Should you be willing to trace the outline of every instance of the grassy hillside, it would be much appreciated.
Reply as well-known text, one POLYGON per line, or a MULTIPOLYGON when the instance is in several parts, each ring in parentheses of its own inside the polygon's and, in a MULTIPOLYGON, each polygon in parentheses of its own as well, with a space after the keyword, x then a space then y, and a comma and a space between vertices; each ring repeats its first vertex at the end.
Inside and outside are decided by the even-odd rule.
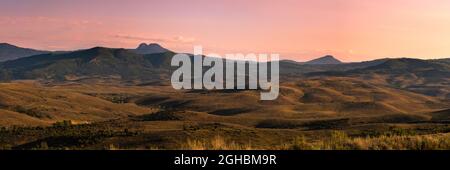
POLYGON ((70 120, 81 123, 87 123, 95 121, 101 121, 124 117, 131 115, 136 115, 153 112, 151 108, 144 108, 131 104, 118 104, 113 102, 89 95, 89 93, 84 93, 74 92, 69 89, 61 89, 57 87, 48 87, 31 82, 22 82, 18 83, 0 83, 0 121, 2 126, 20 125, 25 126, 50 125, 55 122, 65 120, 70 120))
POLYGON ((129 50, 121 49, 113 49, 98 47, 91 49, 65 53, 52 53, 28 57, 2 63, 0 67, 2 71, 2 79, 43 79, 66 80, 67 76, 77 77, 84 76, 102 76, 106 77, 117 76, 123 79, 158 79, 162 73, 152 64, 157 64, 157 61, 151 57, 146 59, 143 55, 137 54, 129 50))
POLYGON ((390 87, 422 94, 439 97, 441 99, 450 99, 450 64, 447 59, 433 60, 424 60, 416 59, 403 58, 399 59, 390 59, 380 64, 363 68, 356 69, 345 71, 331 71, 308 73, 308 77, 325 77, 329 76, 338 77, 351 77, 368 81, 379 84, 383 84, 390 87))
MULTIPOLYGON (((281 84, 280 97, 274 101, 259 101, 259 90, 243 90, 213 91, 193 90, 177 91, 166 85, 134 85, 112 84, 108 82, 85 83, 67 82, 44 84, 34 81, 17 81, 0 84, 0 121, 1 125, 0 136, 0 148, 27 149, 180 149, 210 148, 209 139, 223 144, 225 148, 236 149, 256 148, 261 149, 299 149, 297 137, 304 137, 308 143, 305 147, 324 149, 336 149, 317 141, 328 139, 331 132, 338 130, 346 133, 349 137, 343 145, 347 148, 375 149, 389 141, 421 141, 423 137, 414 137, 418 135, 441 136, 437 134, 450 132, 448 124, 448 103, 436 98, 402 90, 354 78, 328 78, 304 79, 281 84), (412 137, 386 139, 382 135, 411 135, 412 137), (215 140, 215 136, 222 136, 224 141, 215 140), (370 141, 381 144, 372 145, 370 141), (204 138, 208 141, 198 141, 204 138)), ((386 148, 400 148, 411 149, 412 147, 390 146, 386 148)), ((445 148, 449 145, 438 144, 437 148, 445 148)), ((441 137, 435 139, 441 141, 441 137)))
POLYGON ((176 91, 171 86, 159 85, 124 85, 104 83, 89 84, 71 83, 61 83, 44 85, 34 81, 27 82, 1 83, 0 102, 3 110, 22 112, 30 112, 29 116, 46 120, 51 119, 59 120, 70 119, 79 120, 90 119, 94 120, 109 117, 115 115, 130 115, 142 113, 151 109, 167 110, 176 113, 186 111, 192 112, 191 116, 180 116, 184 119, 193 120, 197 119, 236 121, 242 118, 248 119, 244 125, 255 125, 264 120, 281 120, 290 119, 294 122, 301 122, 306 120, 335 119, 350 118, 360 121, 368 120, 379 121, 393 119, 392 121, 419 121, 432 119, 430 115, 423 114, 447 108, 448 103, 432 97, 388 87, 378 84, 370 83, 353 78, 313 78, 281 84, 280 94, 277 100, 271 101, 259 101, 260 90, 234 90, 222 91, 192 90, 176 91))

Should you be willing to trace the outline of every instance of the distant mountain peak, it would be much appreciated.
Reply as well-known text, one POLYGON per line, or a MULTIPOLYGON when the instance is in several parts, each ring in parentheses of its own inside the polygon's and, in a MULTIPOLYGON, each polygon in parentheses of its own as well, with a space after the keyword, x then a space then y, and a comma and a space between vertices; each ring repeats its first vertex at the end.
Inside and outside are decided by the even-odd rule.
POLYGON ((142 43, 136 48, 139 49, 145 48, 149 45, 145 43, 142 43))
POLYGON ((329 55, 325 55, 327 56, 321 57, 304 63, 307 64, 341 64, 342 62, 334 57, 335 56, 329 55))
POLYGON ((142 54, 147 54, 162 53, 170 51, 164 48, 160 45, 156 43, 152 43, 148 44, 145 43, 141 43, 135 50, 137 53, 142 54))
POLYGON ((26 48, 19 47, 8 43, 0 43, 0 62, 10 60, 12 60, 24 57, 46 53, 48 53, 47 51, 43 51, 26 48))
POLYGON ((330 55, 326 55, 326 56, 320 58, 331 58, 335 59, 334 56, 330 55))

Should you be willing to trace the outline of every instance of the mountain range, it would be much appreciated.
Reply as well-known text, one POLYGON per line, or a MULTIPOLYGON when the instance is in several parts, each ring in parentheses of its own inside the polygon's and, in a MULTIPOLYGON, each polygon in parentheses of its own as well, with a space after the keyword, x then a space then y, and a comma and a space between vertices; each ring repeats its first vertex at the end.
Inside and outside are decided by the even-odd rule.
MULTIPOLYGON (((30 79, 64 80, 69 77, 98 76, 117 76, 124 79, 157 79, 163 70, 159 69, 163 67, 168 70, 171 57, 174 53, 156 44, 150 44, 148 45, 143 43, 137 49, 116 49, 112 48, 96 47, 90 49, 64 52, 49 52, 15 59, 6 61, 0 63, 0 79, 5 80, 30 79)), ((18 48, 15 50, 10 50, 10 53, 15 53, 19 54, 23 48, 18 48)))
MULTIPOLYGON (((23 74, 28 71, 45 69, 54 70, 60 72, 75 73, 79 72, 86 75, 92 68, 84 68, 94 64, 99 69, 93 72, 101 72, 113 74, 118 71, 110 70, 107 68, 126 67, 121 69, 129 69, 125 65, 129 66, 133 65, 145 68, 166 68, 170 67, 171 56, 175 53, 155 43, 146 44, 142 43, 135 49, 96 47, 90 49, 61 52, 53 52, 19 47, 5 43, 0 43, 0 49, 1 59, 4 61, 0 62, 2 70, 9 70, 15 75, 21 75, 17 79, 26 78, 23 74), (81 67, 76 72, 57 70, 59 65, 72 65, 64 69, 69 70, 75 67, 81 67)), ((450 59, 424 60, 408 58, 380 59, 369 61, 344 63, 330 55, 322 57, 305 62, 300 62, 285 60, 280 60, 281 68, 283 73, 312 73, 329 72, 324 74, 332 74, 336 71, 347 71, 352 70, 353 74, 359 71, 365 72, 367 71, 380 73, 384 70, 393 73, 404 71, 425 71, 416 69, 426 67, 430 70, 443 71, 446 77, 447 67, 450 62, 450 59)), ((35 75, 31 73, 27 75, 35 75)))
MULTIPOLYGON (((4 48, 0 48, 0 54, 14 54, 8 59, 17 58, 17 59, 0 62, 0 80, 15 80, 26 79, 55 80, 59 81, 79 79, 93 77, 112 77, 124 80, 138 80, 142 82, 148 81, 165 80, 167 81, 173 68, 170 65, 171 58, 175 53, 157 44, 148 44, 142 43, 135 49, 130 49, 95 47, 90 49, 65 52, 49 52, 34 50, 7 45, 3 45, 4 48), (29 52, 27 54, 33 56, 25 56, 24 50, 29 52)), ((407 58, 381 59, 362 62, 344 63, 333 57, 328 55, 323 57, 306 62, 297 62, 285 60, 280 61, 280 73, 283 81, 294 78, 325 76, 356 77, 372 81, 384 82, 385 84, 390 86, 408 89, 413 91, 444 98, 449 98, 450 90, 449 86, 450 80, 450 59, 444 59, 426 60, 407 58)))

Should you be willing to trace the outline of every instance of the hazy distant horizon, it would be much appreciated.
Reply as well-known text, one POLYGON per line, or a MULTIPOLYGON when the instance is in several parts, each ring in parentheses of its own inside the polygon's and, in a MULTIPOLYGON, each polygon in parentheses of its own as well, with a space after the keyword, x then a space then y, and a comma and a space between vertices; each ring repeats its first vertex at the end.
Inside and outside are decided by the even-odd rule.
POLYGON ((195 0, 187 2, 178 0, 160 1, 155 0, 147 1, 141 0, 123 1, 115 0, 107 1, 95 0, 66 1, 48 0, 35 1, 29 0, 2 0, 0 4, 0 41, 23 47, 53 51, 83 49, 99 46, 115 48, 134 48, 140 43, 158 43, 167 48, 179 52, 191 52, 194 45, 203 45, 206 53, 278 53, 285 59, 300 61, 307 61, 321 56, 332 55, 345 62, 373 60, 380 58, 397 58, 401 57, 429 59, 450 57, 450 11, 446 8, 450 5, 450 1, 440 0, 432 1, 410 0, 382 0, 378 1, 362 0, 289 0, 274 2, 269 0, 229 1, 217 1, 195 0))
MULTIPOLYGON (((343 60, 338 56, 331 54, 325 54, 321 56, 316 56, 309 59, 302 59, 302 57, 298 57, 280 56, 280 60, 289 60, 299 62, 305 62, 327 56, 332 56, 337 59, 345 63, 370 61, 381 59, 390 59, 403 58, 422 59, 426 60, 431 59, 445 59, 450 58, 450 57, 440 57, 434 58, 418 57, 398 56, 390 56, 377 58, 373 58, 365 60, 349 61, 343 60)), ((29 49, 45 51, 55 52, 70 51, 85 50, 97 47, 110 48, 115 48, 132 49, 136 49, 140 44, 144 43, 149 44, 153 43, 158 44, 163 46, 161 47, 166 47, 160 43, 156 42, 152 42, 148 43, 144 42, 138 44, 134 47, 124 48, 126 47, 118 47, 98 46, 93 46, 85 48, 73 49, 59 50, 45 49, 41 49, 30 47, 21 46, 19 45, 7 42, 0 42, 0 44, 4 43, 12 45, 23 48, 29 48, 29 49)), ((168 50, 172 50, 173 52, 180 53, 185 53, 192 54, 192 50, 191 52, 187 51, 176 51, 169 48, 168 49, 168 50)), ((232 54, 241 53, 239 52, 232 52, 228 53, 220 54, 221 56, 225 56, 225 54, 232 54)), ((208 53, 204 54, 205 55, 208 53)), ((242 53, 245 54, 247 53, 242 53)))

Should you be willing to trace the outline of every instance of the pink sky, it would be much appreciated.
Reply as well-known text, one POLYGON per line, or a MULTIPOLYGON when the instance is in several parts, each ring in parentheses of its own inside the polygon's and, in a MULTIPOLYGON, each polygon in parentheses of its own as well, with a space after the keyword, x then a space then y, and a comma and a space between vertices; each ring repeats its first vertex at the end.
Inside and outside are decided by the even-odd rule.
POLYGON ((222 54, 229 53, 280 53, 282 58, 303 61, 329 54, 345 61, 358 61, 389 57, 441 58, 450 57, 450 1, 445 0, 286 0, 151 0, 3 0, 0 3, 0 42, 6 42, 25 47, 50 50, 67 50, 89 48, 95 46, 134 48, 141 42, 158 43, 177 52, 192 52, 194 45, 202 45, 205 51, 222 54))

